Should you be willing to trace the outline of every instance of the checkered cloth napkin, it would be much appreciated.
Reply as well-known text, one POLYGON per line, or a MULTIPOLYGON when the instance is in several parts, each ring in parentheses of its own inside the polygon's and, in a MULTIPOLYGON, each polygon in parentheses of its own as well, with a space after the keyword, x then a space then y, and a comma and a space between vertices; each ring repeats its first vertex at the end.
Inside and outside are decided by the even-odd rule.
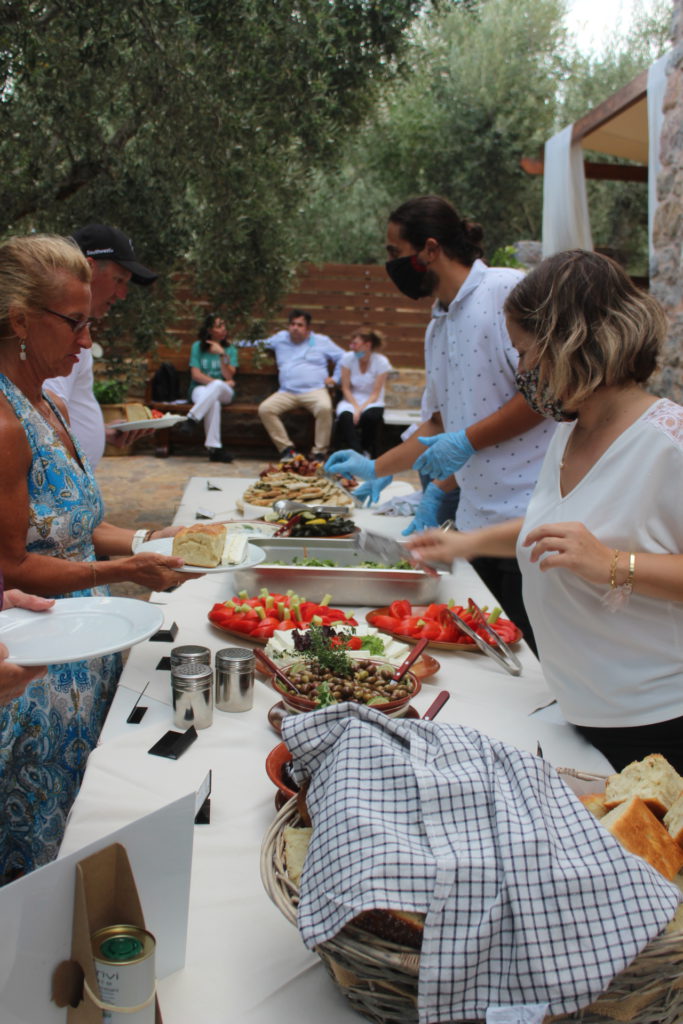
POLYGON ((294 757, 294 772, 299 782, 312 775, 307 801, 314 827, 302 881, 297 925, 309 948, 335 935, 354 915, 374 907, 426 912, 419 976, 419 1017, 421 1024, 485 1017, 487 1007, 549 1003, 550 1013, 568 1013, 593 1001, 671 919, 679 902, 679 891, 642 860, 627 853, 577 800, 549 763, 466 727, 392 719, 374 709, 348 703, 284 720, 283 737, 294 757))

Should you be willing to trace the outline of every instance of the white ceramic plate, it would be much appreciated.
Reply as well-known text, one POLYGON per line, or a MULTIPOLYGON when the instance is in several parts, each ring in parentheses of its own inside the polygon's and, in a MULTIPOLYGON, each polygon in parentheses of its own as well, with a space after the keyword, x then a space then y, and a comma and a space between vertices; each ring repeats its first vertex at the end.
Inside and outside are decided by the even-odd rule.
POLYGON ((177 414, 167 414, 161 417, 134 421, 111 423, 107 425, 124 432, 141 429, 149 429, 153 430, 172 427, 188 418, 186 416, 177 414))
MULTIPOLYGON (((222 573, 254 567, 263 561, 266 557, 266 550, 254 544, 248 543, 246 557, 240 563, 228 565, 221 565, 214 568, 208 568, 186 564, 174 571, 196 574, 209 574, 222 573)), ((172 556, 173 538, 162 538, 144 543, 138 548, 138 553, 149 552, 172 556)))
POLYGON ((163 622, 163 610, 159 607, 140 600, 129 598, 91 596, 59 599, 51 610, 39 613, 16 608, 0 612, 0 639, 9 649, 9 661, 23 666, 48 665, 76 661, 124 650, 149 637, 160 628, 163 622))

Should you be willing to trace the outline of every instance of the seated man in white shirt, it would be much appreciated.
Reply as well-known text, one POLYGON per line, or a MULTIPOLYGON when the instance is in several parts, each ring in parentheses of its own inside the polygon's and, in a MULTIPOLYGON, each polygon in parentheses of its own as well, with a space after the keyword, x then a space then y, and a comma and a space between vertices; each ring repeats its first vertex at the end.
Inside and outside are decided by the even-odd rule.
POLYGON ((335 383, 330 375, 330 362, 335 366, 344 354, 343 350, 325 335, 311 331, 311 315, 307 312, 296 309, 289 314, 288 327, 265 340, 265 344, 275 352, 279 377, 279 390, 262 402, 258 409, 259 416, 281 458, 287 458, 295 454, 295 449, 281 418, 284 413, 300 407, 308 409, 315 418, 314 446, 310 454, 312 458, 325 457, 329 448, 333 417, 332 402, 327 388, 335 383))
MULTIPOLYGON (((90 316, 97 318, 104 317, 115 302, 126 298, 129 282, 147 287, 157 279, 157 275, 137 261, 131 240, 120 230, 106 225, 90 224, 75 231, 72 236, 87 259, 92 271, 90 316)), ((68 377, 53 378, 45 381, 44 388, 64 400, 69 410, 70 426, 94 470, 102 457, 107 442, 120 446, 131 444, 142 432, 121 432, 114 425, 105 426, 101 408, 93 394, 93 355, 91 349, 82 349, 72 372, 68 377)))

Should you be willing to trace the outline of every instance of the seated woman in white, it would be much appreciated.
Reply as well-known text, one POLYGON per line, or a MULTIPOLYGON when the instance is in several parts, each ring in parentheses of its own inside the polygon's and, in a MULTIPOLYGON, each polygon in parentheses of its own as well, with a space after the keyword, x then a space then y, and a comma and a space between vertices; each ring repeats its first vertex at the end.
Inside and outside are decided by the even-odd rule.
POLYGON ((336 407, 336 438, 338 447, 368 454, 372 458, 376 458, 379 432, 383 421, 384 391, 387 378, 392 369, 389 360, 379 351, 383 344, 383 338, 379 331, 363 327, 354 331, 350 341, 350 351, 343 356, 339 363, 341 388, 343 397, 336 407))
POLYGON ((233 457, 222 448, 221 435, 221 406, 231 403, 234 393, 234 379, 238 361, 237 348, 227 342, 227 328, 222 318, 215 314, 209 314, 198 331, 198 339, 192 346, 189 364, 191 377, 189 399, 193 404, 188 414, 188 420, 204 423, 205 445, 208 450, 210 461, 231 462, 233 457))

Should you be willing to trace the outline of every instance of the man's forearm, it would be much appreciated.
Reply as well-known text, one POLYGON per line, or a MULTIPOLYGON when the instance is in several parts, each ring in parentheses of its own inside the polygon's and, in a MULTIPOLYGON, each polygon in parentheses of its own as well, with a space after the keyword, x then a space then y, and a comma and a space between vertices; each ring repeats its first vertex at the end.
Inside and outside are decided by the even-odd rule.
POLYGON ((526 400, 521 394, 517 394, 497 410, 489 416, 467 427, 465 431, 468 439, 475 450, 489 447, 522 435, 543 421, 543 417, 531 409, 526 400))

